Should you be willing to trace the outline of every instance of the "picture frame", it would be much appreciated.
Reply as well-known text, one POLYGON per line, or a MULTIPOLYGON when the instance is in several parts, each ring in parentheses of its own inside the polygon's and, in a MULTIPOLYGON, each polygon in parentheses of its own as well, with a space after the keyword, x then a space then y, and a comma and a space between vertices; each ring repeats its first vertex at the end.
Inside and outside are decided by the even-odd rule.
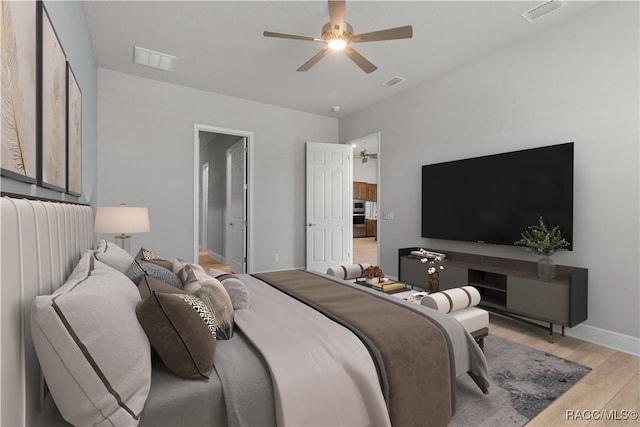
POLYGON ((39 78, 36 63, 38 46, 37 15, 37 4, 35 0, 30 0, 18 2, 1 0, 0 14, 2 14, 3 28, 1 50, 3 69, 1 81, 2 99, 1 116, 0 171, 1 175, 15 180, 35 184, 37 180, 38 170, 37 160, 38 156, 37 147, 38 130, 37 109, 38 95, 37 91, 39 78))
POLYGON ((40 107, 39 111, 41 127, 40 137, 38 145, 39 157, 39 168, 38 185, 47 188, 66 193, 66 129, 66 99, 67 95, 66 80, 66 69, 67 65, 66 56, 64 51, 43 3, 39 2, 40 6, 38 9, 41 34, 40 69, 41 80, 40 95, 40 107))
POLYGON ((82 192, 82 93, 74 73, 68 61, 67 64, 66 72, 67 92, 67 147, 67 181, 66 183, 67 193, 76 196, 80 196, 82 192))

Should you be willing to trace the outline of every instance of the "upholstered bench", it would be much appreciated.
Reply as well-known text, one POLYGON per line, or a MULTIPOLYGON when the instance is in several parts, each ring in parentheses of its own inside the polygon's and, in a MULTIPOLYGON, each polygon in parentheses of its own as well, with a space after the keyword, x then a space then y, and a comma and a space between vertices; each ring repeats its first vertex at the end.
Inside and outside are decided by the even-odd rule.
POLYGON ((422 305, 447 313, 457 319, 462 325, 475 339, 481 349, 484 349, 484 337, 488 336, 489 316, 488 311, 475 307, 480 303, 481 297, 479 292, 475 287, 469 286, 459 287, 434 293, 424 296, 421 301, 422 305))
POLYGON ((362 263, 360 264, 353 264, 336 266, 328 268, 326 274, 345 280, 354 280, 363 276, 363 271, 371 265, 367 263, 362 263))

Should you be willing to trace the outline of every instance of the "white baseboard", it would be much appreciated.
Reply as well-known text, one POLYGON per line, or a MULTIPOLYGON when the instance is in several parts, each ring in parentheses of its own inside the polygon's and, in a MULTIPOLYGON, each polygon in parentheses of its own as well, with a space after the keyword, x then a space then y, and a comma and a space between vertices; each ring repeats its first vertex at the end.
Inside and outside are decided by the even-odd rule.
POLYGON ((566 335, 596 344, 619 351, 631 354, 636 356, 640 356, 640 338, 634 337, 616 332, 607 330, 592 326, 580 324, 574 327, 565 329, 566 335))
POLYGON ((226 263, 226 259, 225 257, 210 250, 206 250, 209 255, 210 256, 222 262, 222 263, 226 263))

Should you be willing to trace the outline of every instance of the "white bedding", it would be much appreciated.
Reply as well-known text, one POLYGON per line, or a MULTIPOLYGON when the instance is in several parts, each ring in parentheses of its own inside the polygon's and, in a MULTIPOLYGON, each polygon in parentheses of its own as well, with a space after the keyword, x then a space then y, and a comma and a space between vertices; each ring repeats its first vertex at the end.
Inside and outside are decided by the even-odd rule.
POLYGON ((303 304, 283 294, 277 290, 248 275, 239 275, 251 294, 251 308, 247 310, 237 310, 235 318, 236 324, 262 353, 271 371, 275 397, 277 425, 284 426, 374 425, 379 426, 390 425, 390 420, 378 379, 376 369, 367 349, 353 333, 303 304))

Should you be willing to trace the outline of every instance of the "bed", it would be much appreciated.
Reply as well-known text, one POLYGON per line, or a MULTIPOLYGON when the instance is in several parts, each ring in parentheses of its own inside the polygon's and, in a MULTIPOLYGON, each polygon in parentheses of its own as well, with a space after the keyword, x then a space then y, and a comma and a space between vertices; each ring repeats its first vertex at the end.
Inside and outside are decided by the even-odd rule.
MULTIPOLYGON (((477 382, 479 394, 488 388, 486 361, 471 336, 454 320, 432 310, 318 273, 292 270, 239 276, 251 297, 250 307, 234 312, 234 334, 229 340, 216 340, 213 367, 208 379, 183 379, 169 371, 156 356, 149 356, 149 386, 144 395, 135 422, 142 426, 175 425, 390 425, 446 425, 455 411, 455 379, 468 373, 477 382)), ((22 200, 2 197, 2 294, 1 425, 67 425, 46 388, 32 341, 32 334, 41 339, 30 327, 30 306, 36 296, 56 292, 85 259, 84 252, 93 247, 92 212, 89 206, 22 200)), ((43 367, 45 372, 51 371, 46 358, 43 367)))

